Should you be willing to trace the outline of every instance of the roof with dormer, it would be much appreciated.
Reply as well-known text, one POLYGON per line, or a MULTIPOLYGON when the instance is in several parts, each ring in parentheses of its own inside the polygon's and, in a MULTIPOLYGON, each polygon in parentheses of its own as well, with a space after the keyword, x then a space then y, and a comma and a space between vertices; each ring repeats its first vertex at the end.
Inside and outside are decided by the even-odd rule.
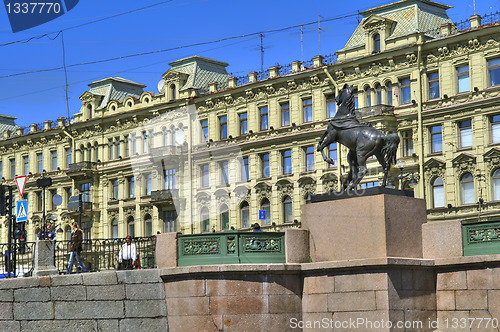
POLYGON ((192 56, 187 58, 178 60, 169 64, 169 65, 173 67, 163 74, 162 76, 166 81, 170 75, 183 74, 186 76, 185 80, 179 90, 182 91, 188 89, 197 89, 201 93, 205 93, 209 91, 209 84, 213 82, 219 82, 219 89, 223 89, 227 88, 229 75, 225 69, 228 65, 228 63, 215 60, 199 56, 192 56))
POLYGON ((402 37, 418 32, 422 32, 429 37, 434 38, 438 35, 441 24, 446 23, 452 23, 451 19, 446 15, 446 10, 453 7, 443 4, 426 0, 403 0, 386 5, 373 8, 360 13, 364 17, 349 40, 346 44, 344 50, 352 49, 364 46, 365 42, 365 25, 376 16, 379 19, 391 20, 392 27, 389 35, 386 40, 402 37))
POLYGON ((93 95, 102 96, 100 103, 96 109, 100 109, 106 107, 109 101, 115 100, 121 102, 128 96, 139 98, 143 91, 146 85, 129 80, 119 77, 110 77, 105 79, 104 79, 93 82, 89 84, 90 90, 81 95, 83 96, 89 93, 93 95))
POLYGON ((18 118, 17 117, 5 115, 0 114, 0 133, 2 136, 4 132, 8 130, 12 133, 15 133, 17 126, 14 121, 18 118))

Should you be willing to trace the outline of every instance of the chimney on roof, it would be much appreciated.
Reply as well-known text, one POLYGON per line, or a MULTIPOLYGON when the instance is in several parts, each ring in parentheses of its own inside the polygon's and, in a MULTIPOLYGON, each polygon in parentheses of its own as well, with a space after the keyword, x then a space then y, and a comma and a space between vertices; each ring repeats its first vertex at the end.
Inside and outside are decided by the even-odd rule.
POLYGON ((452 23, 448 22, 449 23, 445 23, 441 24, 440 29, 440 34, 446 36, 451 34, 452 28, 452 23))
POLYGON ((481 17, 478 15, 474 15, 470 17, 471 27, 472 28, 476 28, 480 26, 481 26, 481 17))
POLYGON ((45 121, 44 122, 44 130, 49 130, 51 127, 52 122, 51 120, 47 120, 45 121))
POLYGON ((217 92, 218 88, 218 82, 213 82, 209 83, 209 91, 210 93, 214 93, 217 92))

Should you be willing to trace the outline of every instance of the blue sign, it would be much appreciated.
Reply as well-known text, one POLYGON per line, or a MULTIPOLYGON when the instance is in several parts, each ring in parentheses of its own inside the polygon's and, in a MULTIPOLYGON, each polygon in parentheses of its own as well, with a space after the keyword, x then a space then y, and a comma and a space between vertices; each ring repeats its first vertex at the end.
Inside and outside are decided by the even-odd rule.
POLYGON ((261 220, 265 220, 266 218, 266 210, 259 210, 259 219, 261 220))
POLYGON ((27 200, 20 200, 22 201, 17 201, 16 218, 17 222, 26 221, 27 221, 28 213, 28 207, 27 200))
POLYGON ((28 29, 45 23, 65 14, 67 12, 76 6, 79 0, 51 0, 51 2, 36 2, 12 0, 4 0, 5 9, 10 22, 11 28, 14 33, 28 29))

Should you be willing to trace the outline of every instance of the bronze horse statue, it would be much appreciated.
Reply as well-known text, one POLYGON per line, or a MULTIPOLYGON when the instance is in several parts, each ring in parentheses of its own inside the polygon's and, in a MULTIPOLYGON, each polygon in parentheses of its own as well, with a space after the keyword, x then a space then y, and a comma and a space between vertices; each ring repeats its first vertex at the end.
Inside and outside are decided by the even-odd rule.
POLYGON ((320 139, 317 147, 317 151, 322 153, 323 159, 330 164, 334 164, 333 160, 324 153, 323 149, 333 143, 337 142, 347 147, 349 151, 347 158, 350 168, 347 178, 343 181, 342 190, 350 190, 355 188, 360 182, 367 172, 366 161, 369 157, 375 155, 383 170, 384 175, 382 187, 386 186, 388 174, 391 164, 396 163, 396 153, 400 140, 398 135, 394 133, 386 135, 381 131, 368 124, 362 124, 356 118, 353 91, 352 87, 345 84, 335 99, 338 107, 337 113, 330 121, 326 130, 320 139))

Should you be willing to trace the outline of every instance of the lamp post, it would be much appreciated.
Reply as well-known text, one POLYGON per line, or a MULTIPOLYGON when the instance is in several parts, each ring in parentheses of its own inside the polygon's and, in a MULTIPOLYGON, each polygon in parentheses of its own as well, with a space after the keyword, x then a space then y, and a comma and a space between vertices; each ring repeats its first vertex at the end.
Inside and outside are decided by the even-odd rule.
POLYGON ((41 235, 44 240, 47 236, 46 221, 46 217, 45 196, 45 192, 46 188, 52 185, 52 178, 48 177, 43 177, 38 179, 37 178, 36 184, 37 182, 37 187, 42 188, 42 198, 43 211, 42 222, 43 222, 41 235))
MULTIPOLYGON (((405 169, 406 164, 404 160, 398 160, 396 164, 397 166, 400 170, 400 175, 396 176, 399 180, 400 184, 400 190, 402 191, 404 190, 403 185, 403 179, 404 179, 411 175, 411 178, 408 184, 410 188, 414 188, 416 187, 418 183, 414 176, 414 172, 411 172, 405 175, 403 173, 404 167, 405 169)), ((392 184, 392 188, 396 188, 394 184, 392 184)))

